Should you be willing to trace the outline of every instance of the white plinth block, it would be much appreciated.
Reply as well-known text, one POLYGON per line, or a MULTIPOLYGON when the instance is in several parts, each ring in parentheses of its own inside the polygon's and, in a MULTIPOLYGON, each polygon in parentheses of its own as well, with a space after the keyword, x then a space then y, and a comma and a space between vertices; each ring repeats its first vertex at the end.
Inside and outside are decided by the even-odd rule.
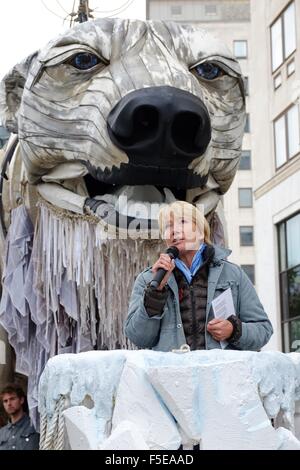
POLYGON ((149 448, 144 440, 140 431, 134 424, 128 421, 123 421, 113 430, 109 438, 105 440, 102 444, 98 446, 98 450, 149 450, 149 448))
POLYGON ((112 422, 113 426, 113 431, 123 420, 128 420, 136 425, 148 446, 152 450, 158 450, 167 449, 174 450, 178 449, 181 443, 181 438, 173 417, 159 398, 149 381, 142 364, 127 360, 122 374, 117 392, 115 405, 112 422))

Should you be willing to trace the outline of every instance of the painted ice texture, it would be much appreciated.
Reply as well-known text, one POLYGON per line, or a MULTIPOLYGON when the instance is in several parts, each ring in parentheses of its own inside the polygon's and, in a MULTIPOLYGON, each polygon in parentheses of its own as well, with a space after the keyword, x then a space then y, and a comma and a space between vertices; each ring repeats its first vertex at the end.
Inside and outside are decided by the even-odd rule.
POLYGON ((88 449, 132 449, 174 450, 182 446, 187 449, 199 444, 201 449, 300 449, 299 430, 295 428, 295 404, 300 401, 300 353, 228 351, 219 350, 165 353, 146 350, 134 351, 116 350, 59 355, 49 360, 40 381, 39 394, 39 409, 41 416, 41 447, 45 449, 55 448, 88 449))

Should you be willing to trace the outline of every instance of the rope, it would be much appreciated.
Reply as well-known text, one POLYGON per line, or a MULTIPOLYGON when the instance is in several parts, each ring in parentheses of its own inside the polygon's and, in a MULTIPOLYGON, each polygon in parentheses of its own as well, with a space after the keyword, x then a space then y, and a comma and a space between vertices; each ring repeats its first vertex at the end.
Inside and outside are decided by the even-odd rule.
POLYGON ((64 450, 64 421, 63 412, 65 408, 66 396, 61 395, 59 399, 56 404, 54 412, 52 417, 49 421, 45 412, 41 417, 41 425, 40 446, 40 450, 64 450))
POLYGON ((63 414, 63 412, 65 408, 65 397, 63 397, 63 399, 60 404, 57 425, 58 423, 57 435, 55 445, 55 449, 58 450, 63 450, 64 448, 64 443, 65 439, 64 438, 65 426, 65 422, 63 414))
POLYGON ((40 416, 40 449, 43 449, 45 444, 45 441, 47 433, 47 416, 45 412, 43 412, 40 416))

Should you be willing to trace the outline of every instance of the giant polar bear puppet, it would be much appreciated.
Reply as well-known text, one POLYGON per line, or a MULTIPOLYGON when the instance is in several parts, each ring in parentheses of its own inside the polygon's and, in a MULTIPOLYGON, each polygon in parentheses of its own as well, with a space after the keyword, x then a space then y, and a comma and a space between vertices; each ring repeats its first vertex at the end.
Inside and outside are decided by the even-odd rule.
POLYGON ((224 243, 225 235, 220 198, 230 187, 239 163, 245 118, 245 98, 243 81, 238 63, 224 44, 197 26, 167 22, 111 19, 101 19, 81 24, 64 33, 41 50, 14 67, 2 81, 0 102, 3 124, 19 138, 10 140, 2 167, 2 200, 1 220, 3 231, 7 229, 0 319, 16 352, 16 370, 29 376, 29 402, 32 412, 36 405, 38 379, 48 358, 58 353, 130 347, 123 333, 123 324, 135 275, 149 264, 161 249, 157 236, 156 216, 161 205, 179 199, 202 206, 213 230, 215 242, 224 243))

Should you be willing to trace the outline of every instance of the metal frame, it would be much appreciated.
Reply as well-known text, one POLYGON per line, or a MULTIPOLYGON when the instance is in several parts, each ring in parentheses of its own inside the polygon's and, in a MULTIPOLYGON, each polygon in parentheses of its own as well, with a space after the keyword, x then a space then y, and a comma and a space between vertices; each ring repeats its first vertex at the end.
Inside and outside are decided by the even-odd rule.
POLYGON ((8 150, 5 156, 1 167, 0 180, 0 220, 1 228, 3 235, 4 239, 6 237, 7 233, 7 232, 4 219, 4 210, 2 197, 3 191, 3 187, 4 179, 8 180, 6 173, 9 166, 13 157, 14 153, 19 141, 17 135, 8 149, 8 150))

